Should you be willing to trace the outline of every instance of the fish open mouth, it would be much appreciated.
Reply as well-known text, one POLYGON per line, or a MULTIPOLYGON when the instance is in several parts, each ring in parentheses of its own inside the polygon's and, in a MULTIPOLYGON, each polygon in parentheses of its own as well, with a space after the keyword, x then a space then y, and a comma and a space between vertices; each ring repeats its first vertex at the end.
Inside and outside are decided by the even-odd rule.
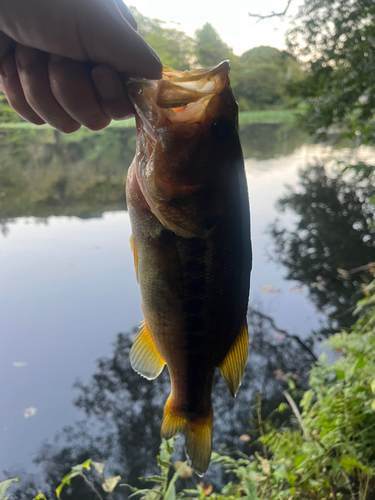
POLYGON ((155 127, 162 125, 167 121, 171 123, 195 123, 201 121, 211 100, 215 95, 220 94, 225 87, 229 85, 229 77, 230 63, 227 59, 215 67, 182 72, 167 67, 163 67, 163 75, 161 80, 132 79, 128 82, 128 94, 135 107, 137 114, 143 121, 148 120, 155 127))

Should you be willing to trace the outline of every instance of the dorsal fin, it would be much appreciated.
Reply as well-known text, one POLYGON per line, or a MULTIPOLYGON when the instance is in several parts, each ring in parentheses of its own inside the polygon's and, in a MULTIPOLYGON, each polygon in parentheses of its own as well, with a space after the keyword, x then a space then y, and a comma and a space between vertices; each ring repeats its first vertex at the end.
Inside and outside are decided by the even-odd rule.
POLYGON ((140 326, 141 330, 136 337, 130 352, 130 362, 133 369, 142 376, 150 380, 155 379, 161 372, 165 364, 164 360, 158 351, 146 324, 145 320, 143 320, 140 326))
POLYGON ((246 363, 248 352, 248 332, 246 318, 235 341, 222 363, 218 366, 222 375, 231 393, 235 397, 242 380, 246 363))

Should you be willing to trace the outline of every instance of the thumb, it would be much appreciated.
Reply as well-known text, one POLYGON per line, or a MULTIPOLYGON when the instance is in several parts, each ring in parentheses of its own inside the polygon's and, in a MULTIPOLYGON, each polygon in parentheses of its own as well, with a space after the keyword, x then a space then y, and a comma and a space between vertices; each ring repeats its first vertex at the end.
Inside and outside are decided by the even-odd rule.
POLYGON ((161 61, 152 49, 133 27, 135 22, 130 12, 124 4, 120 7, 122 0, 98 0, 88 4, 93 8, 87 9, 87 1, 77 1, 77 19, 81 42, 88 59, 94 62, 108 65, 120 72, 124 72, 131 76, 135 76, 147 78, 160 78, 162 70, 161 61))

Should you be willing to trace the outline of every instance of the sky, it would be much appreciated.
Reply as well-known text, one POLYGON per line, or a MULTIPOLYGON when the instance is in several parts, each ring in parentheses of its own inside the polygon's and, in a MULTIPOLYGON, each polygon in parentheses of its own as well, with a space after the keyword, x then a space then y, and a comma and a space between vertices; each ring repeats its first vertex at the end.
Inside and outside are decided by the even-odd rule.
POLYGON ((258 0, 231 0, 227 3, 210 0, 128 0, 130 5, 134 6, 145 16, 166 21, 169 25, 186 32, 189 36, 193 36, 195 30, 201 27, 207 22, 211 23, 218 32, 225 43, 233 48, 235 54, 240 55, 248 49, 262 45, 268 45, 281 49, 285 48, 284 34, 288 27, 290 18, 296 13, 303 0, 292 0, 287 17, 283 20, 277 17, 257 22, 257 20, 248 16, 249 12, 265 15, 275 12, 280 12, 284 10, 288 0, 266 0, 262 2, 258 0))

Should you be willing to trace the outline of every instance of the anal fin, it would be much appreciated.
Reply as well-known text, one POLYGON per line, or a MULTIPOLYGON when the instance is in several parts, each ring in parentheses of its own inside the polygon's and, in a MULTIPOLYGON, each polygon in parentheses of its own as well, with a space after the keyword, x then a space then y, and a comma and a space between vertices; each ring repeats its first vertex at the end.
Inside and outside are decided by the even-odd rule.
POLYGON ((248 332, 246 319, 245 319, 234 343, 223 361, 219 366, 222 375, 231 393, 235 397, 240 386, 243 376, 248 354, 248 332))
POLYGON ((195 416, 192 420, 186 419, 178 414, 172 407, 172 399, 170 395, 165 406, 161 429, 161 436, 166 439, 173 437, 176 433, 181 433, 186 436, 185 451, 189 464, 192 468, 199 476, 203 476, 207 469, 211 458, 212 436, 213 410, 211 405, 209 413, 204 416, 195 416))
POLYGON ((142 376, 150 380, 155 379, 161 372, 165 364, 165 361, 159 353, 152 338, 144 319, 140 326, 141 330, 136 337, 130 352, 130 362, 133 369, 142 376))

